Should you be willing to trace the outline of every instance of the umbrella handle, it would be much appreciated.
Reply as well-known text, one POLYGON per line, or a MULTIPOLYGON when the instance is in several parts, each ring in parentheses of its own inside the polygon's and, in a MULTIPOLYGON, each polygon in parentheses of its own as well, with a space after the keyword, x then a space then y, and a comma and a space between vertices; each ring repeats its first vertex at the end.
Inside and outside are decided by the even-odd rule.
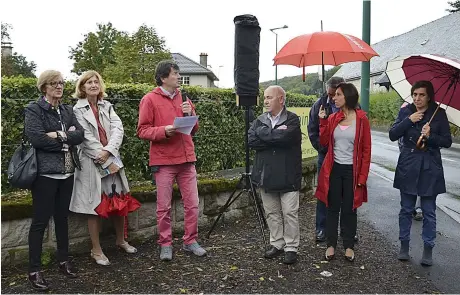
MULTIPOLYGON (((427 149, 426 144, 427 139, 425 135, 422 134, 417 141, 416 148, 423 151, 427 149)), ((430 125, 434 117, 438 111, 440 107, 440 104, 438 104, 438 105, 432 116, 427 124, 430 125)))
POLYGON ((425 151, 427 147, 426 146, 426 141, 427 139, 425 135, 421 135, 417 141, 416 146, 417 149, 420 150, 425 151))

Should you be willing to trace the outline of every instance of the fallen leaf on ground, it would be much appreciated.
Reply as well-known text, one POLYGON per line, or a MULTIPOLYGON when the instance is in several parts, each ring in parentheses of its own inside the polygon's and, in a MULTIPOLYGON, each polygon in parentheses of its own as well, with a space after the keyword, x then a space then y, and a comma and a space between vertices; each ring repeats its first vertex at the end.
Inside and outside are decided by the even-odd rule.
POLYGON ((270 277, 269 278, 268 277, 269 281, 276 281, 270 277))
POLYGON ((230 270, 238 270, 238 267, 236 266, 232 266, 231 265, 230 270))
POLYGON ((201 272, 204 270, 199 267, 196 267, 197 270, 201 272))
POLYGON ((329 277, 332 276, 332 273, 327 271, 324 271, 320 273, 321 275, 325 277, 329 277))
POLYGON ((361 266, 360 269, 364 270, 366 268, 363 266, 361 266))
POLYGON ((313 265, 316 269, 320 269, 320 266, 316 264, 313 264, 313 265))
POLYGON ((264 281, 265 280, 264 277, 260 277, 259 279, 260 281, 264 281))
POLYGON ((178 288, 180 289, 180 293, 183 294, 187 293, 187 289, 183 288, 178 288))
POLYGON ((329 261, 320 261, 321 264, 325 264, 329 263, 329 261))

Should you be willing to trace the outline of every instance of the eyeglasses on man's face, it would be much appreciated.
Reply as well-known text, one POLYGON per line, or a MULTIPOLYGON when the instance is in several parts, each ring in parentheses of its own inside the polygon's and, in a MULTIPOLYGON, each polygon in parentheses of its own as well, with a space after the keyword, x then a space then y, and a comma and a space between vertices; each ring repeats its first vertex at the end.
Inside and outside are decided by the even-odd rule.
POLYGON ((64 87, 65 83, 64 81, 54 81, 47 83, 47 84, 55 88, 58 88, 58 86, 64 87))

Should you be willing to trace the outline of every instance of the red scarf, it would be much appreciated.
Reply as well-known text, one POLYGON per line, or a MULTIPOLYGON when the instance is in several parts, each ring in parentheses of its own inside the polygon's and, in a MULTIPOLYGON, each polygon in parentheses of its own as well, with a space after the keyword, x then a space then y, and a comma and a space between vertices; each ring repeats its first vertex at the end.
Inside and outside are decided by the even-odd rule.
POLYGON ((92 110, 94 115, 97 122, 99 136, 101 144, 105 147, 108 143, 107 135, 105 130, 102 125, 100 121, 97 106, 90 104, 92 110))

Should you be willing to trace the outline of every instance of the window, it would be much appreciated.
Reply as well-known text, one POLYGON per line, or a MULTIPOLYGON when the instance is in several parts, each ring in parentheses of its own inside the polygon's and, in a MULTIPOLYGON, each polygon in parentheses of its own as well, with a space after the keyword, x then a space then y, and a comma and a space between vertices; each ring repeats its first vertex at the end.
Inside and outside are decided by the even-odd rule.
POLYGON ((190 85, 190 76, 181 76, 180 81, 182 86, 183 85, 190 85))

